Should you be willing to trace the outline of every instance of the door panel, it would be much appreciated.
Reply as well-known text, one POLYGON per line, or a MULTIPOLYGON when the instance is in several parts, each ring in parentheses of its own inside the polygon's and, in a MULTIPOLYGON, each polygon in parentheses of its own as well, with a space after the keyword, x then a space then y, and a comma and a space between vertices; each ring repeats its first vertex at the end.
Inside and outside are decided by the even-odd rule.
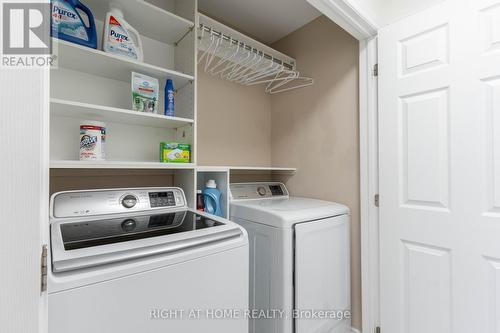
POLYGON ((495 215, 500 213, 500 113, 497 111, 500 110, 500 77, 494 77, 481 80, 483 92, 485 99, 485 134, 486 160, 486 179, 492 179, 492 182, 487 182, 485 213, 491 213, 495 215))
POLYGON ((443 24, 404 39, 400 41, 399 57, 401 60, 401 69, 400 76, 402 77, 449 64, 448 29, 448 24, 443 24))
POLYGON ((500 303, 500 33, 500 0, 450 0, 379 30, 379 82, 380 184, 381 323, 383 333, 440 333, 444 332, 463 333, 477 332, 500 333, 499 309, 500 303))
POLYGON ((437 332, 447 333, 451 331, 451 325, 450 321, 451 317, 451 260, 450 250, 421 244, 406 242, 402 242, 403 260, 403 286, 404 312, 403 314, 404 322, 403 326, 408 328, 408 333, 437 332), (421 290, 426 290, 426 294, 422 295, 421 290), (433 298, 428 296, 433 294, 433 298))
POLYGON ((448 119, 448 104, 449 92, 448 88, 423 92, 400 98, 401 117, 402 121, 400 125, 401 131, 401 152, 403 177, 402 182, 403 190, 402 204, 410 207, 427 209, 432 208, 448 209, 449 196, 449 182, 448 119), (425 133, 421 130, 425 128, 425 133))
POLYGON ((492 291, 488 296, 486 305, 488 309, 487 314, 487 328, 486 332, 496 333, 500 333, 500 261, 495 259, 489 258, 485 258, 485 263, 487 279, 487 283, 486 288, 492 291))
MULTIPOLYGON (((347 215, 295 225, 295 310, 325 310, 342 311, 350 309, 350 300, 349 227, 349 217, 347 215)), ((350 331, 350 320, 340 320, 333 318, 309 319, 304 314, 295 320, 297 333, 344 333, 350 331)))

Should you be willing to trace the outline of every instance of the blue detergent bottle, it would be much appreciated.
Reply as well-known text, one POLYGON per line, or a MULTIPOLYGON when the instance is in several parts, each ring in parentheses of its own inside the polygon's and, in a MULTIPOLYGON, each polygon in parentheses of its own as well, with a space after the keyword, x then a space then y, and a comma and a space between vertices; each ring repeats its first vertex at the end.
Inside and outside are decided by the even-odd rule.
POLYGON ((217 189, 217 185, 215 180, 208 180, 205 188, 203 191, 205 207, 205 212, 218 216, 222 217, 221 202, 221 192, 217 189))
POLYGON ((74 43, 96 49, 97 47, 97 36, 94 18, 90 9, 77 0, 51 0, 51 36, 74 43), (81 13, 85 14, 86 20, 80 15, 81 13))
POLYGON ((174 89, 173 82, 170 78, 166 81, 165 90, 165 99, 164 103, 165 105, 164 112, 166 116, 170 116, 173 117, 175 116, 174 105, 174 89))

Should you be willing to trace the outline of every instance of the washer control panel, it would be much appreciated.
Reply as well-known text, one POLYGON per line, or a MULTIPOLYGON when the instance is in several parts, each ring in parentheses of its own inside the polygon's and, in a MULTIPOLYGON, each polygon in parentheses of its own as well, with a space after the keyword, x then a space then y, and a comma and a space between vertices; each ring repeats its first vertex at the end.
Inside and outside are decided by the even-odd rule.
POLYGON ((161 207, 165 207, 176 206, 176 197, 174 193, 174 191, 165 191, 163 192, 149 192, 149 198, 150 204, 152 208, 161 207))
POLYGON ((284 184, 276 182, 267 182, 263 183, 236 183, 230 184, 231 199, 234 200, 262 199, 269 198, 285 198, 289 196, 289 194, 284 184))
POLYGON ((138 199, 135 195, 131 194, 126 194, 121 200, 122 205, 126 208, 132 208, 137 204, 138 200, 138 199))
POLYGON ((157 209, 174 208, 183 208, 187 206, 185 196, 182 189, 173 187, 167 188, 140 188, 126 189, 104 190, 71 191, 55 193, 51 198, 51 216, 56 218, 65 217, 74 217, 113 214, 142 211, 149 211, 157 209))

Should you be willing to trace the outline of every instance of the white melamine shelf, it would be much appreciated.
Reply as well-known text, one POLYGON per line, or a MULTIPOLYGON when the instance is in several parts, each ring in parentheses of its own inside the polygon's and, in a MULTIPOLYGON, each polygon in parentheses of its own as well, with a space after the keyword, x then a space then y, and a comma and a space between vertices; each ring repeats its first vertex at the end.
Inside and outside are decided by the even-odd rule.
POLYGON ((106 13, 109 9, 110 2, 118 3, 124 14, 125 20, 133 27, 138 30, 141 35, 169 44, 174 44, 180 41, 194 26, 193 22, 154 5, 143 0, 86 0, 85 2, 93 11, 93 13, 106 13))
POLYGON ((135 60, 122 57, 99 50, 90 48, 54 38, 52 38, 53 44, 57 54, 57 66, 61 68, 69 69, 121 81, 130 82, 131 78, 131 72, 133 71, 152 76, 159 79, 162 84, 167 78, 173 80, 175 89, 180 89, 194 80, 193 76, 160 67, 135 60))
POLYGON ((120 123, 139 126, 143 126, 165 128, 177 128, 192 124, 195 122, 191 119, 176 117, 171 117, 158 114, 140 112, 131 110, 91 104, 54 98, 50 98, 51 106, 50 110, 51 115, 65 117, 120 123))
POLYGON ((197 170, 201 172, 206 172, 229 171, 242 171, 257 172, 264 171, 275 172, 290 173, 294 173, 298 170, 296 168, 280 167, 266 167, 244 166, 197 166, 197 170))
POLYGON ((246 171, 244 170, 253 171, 273 171, 292 172, 296 172, 297 168, 279 167, 256 167, 238 166, 229 166, 231 167, 227 167, 231 170, 241 170, 246 171))
POLYGON ((50 163, 50 168, 57 169, 194 169, 195 165, 192 163, 171 163, 149 162, 127 161, 90 161, 68 160, 52 160, 50 163))
POLYGON ((224 166, 197 166, 196 169, 199 172, 228 172, 229 170, 229 168, 224 166))

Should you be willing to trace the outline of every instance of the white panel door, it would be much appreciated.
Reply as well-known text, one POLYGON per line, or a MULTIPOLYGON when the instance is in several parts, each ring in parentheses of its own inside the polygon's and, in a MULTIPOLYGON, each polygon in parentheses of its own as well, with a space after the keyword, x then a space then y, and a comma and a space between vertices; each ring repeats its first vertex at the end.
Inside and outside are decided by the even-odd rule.
POLYGON ((349 246, 350 232, 349 219, 347 215, 312 222, 295 224, 295 309, 299 311, 306 311, 295 320, 296 333, 343 333, 350 332, 350 320, 340 318, 328 318, 314 319, 308 318, 307 310, 328 310, 339 311, 350 310, 350 255, 349 246))
POLYGON ((500 333, 500 0, 448 0, 439 5, 379 30, 379 58, 380 218, 381 325, 383 333, 500 333))

